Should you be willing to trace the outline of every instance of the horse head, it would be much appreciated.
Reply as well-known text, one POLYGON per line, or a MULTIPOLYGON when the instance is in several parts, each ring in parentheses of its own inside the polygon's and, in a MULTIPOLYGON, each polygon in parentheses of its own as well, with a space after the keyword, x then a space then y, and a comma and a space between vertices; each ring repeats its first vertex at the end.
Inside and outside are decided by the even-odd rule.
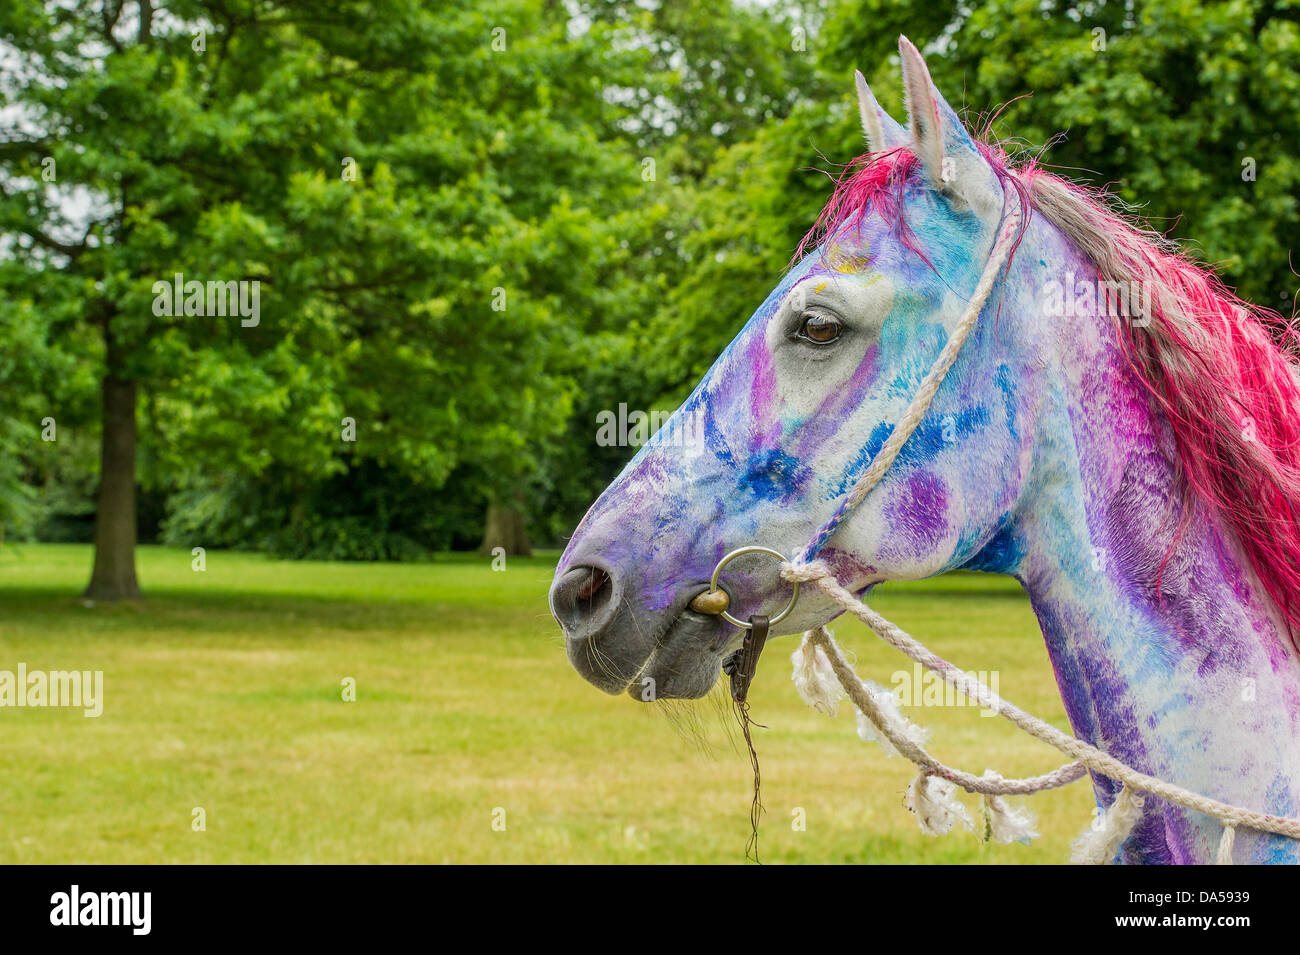
MULTIPOLYGON (((550 599, 574 667, 597 686, 643 699, 702 696, 714 685, 722 662, 743 634, 738 628, 687 608, 726 551, 756 543, 789 555, 805 549, 879 451, 969 304, 991 249, 1006 205, 1002 179, 934 86, 921 55, 904 38, 900 45, 911 129, 904 130, 881 108, 858 73, 859 108, 871 156, 828 205, 823 236, 771 292, 681 407, 590 508, 561 558, 550 599)), ((975 332, 894 467, 818 552, 850 590, 863 591, 879 581, 927 577, 958 566, 1004 564, 1008 556, 993 553, 1001 524, 1023 490, 1028 441, 1015 388, 1034 359, 1019 333, 1016 311, 1007 308, 975 332)), ((778 612, 790 596, 773 563, 755 555, 729 564, 722 578, 735 617, 778 612)), ((824 597, 806 592, 792 613, 775 626, 774 633, 794 633, 825 622, 837 611, 824 597)))
MULTIPOLYGON (((794 265, 655 439, 646 444, 589 510, 560 561, 549 598, 575 669, 600 688, 644 700, 705 695, 743 636, 742 628, 691 608, 725 554, 749 544, 770 548, 800 565, 819 557, 842 586, 861 596, 880 581, 918 579, 961 568, 1013 575, 1029 592, 1074 734, 1140 771, 1282 817, 1300 813, 1300 388, 1294 324, 1237 298, 1206 268, 1109 207, 1105 197, 1026 162, 1016 167, 1000 149, 971 135, 936 90, 918 50, 899 40, 909 129, 894 123, 857 76, 860 111, 870 153, 852 163, 794 265), (955 352, 956 358, 927 402, 922 382, 955 352)), ((1165 802, 1150 806, 1124 846, 1130 862, 1201 862, 1212 859, 1223 828, 1212 818, 1165 802)), ((733 618, 778 614, 790 593, 771 558, 753 553, 721 569, 733 618)), ((809 587, 771 632, 792 633, 825 624, 840 611, 818 588, 809 587)), ((1236 844, 1236 857, 1261 862, 1300 861, 1300 841, 1255 832, 1236 844)), ((1114 779, 1092 779, 1100 806, 1117 798, 1114 779)))

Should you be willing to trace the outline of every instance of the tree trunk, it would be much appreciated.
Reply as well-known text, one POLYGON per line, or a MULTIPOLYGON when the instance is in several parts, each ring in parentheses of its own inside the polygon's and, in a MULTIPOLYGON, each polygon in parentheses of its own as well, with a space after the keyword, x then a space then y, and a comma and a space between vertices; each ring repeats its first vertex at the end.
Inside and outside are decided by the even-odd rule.
POLYGON ((516 507, 493 502, 488 505, 485 535, 479 549, 482 554, 491 554, 495 548, 502 547, 507 556, 531 556, 531 548, 527 534, 524 513, 516 507))
POLYGON ((102 386, 102 405, 101 475, 97 498, 94 565, 91 580, 83 595, 86 599, 105 601, 140 598, 135 569, 135 549, 137 538, 135 480, 136 416, 137 385, 135 381, 120 379, 106 373, 102 386))

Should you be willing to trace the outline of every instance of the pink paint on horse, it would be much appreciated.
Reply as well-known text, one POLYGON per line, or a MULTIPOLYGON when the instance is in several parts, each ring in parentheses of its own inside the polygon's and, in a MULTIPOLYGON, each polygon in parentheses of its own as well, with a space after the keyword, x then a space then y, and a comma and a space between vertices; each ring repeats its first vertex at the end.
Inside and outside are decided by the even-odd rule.
MULTIPOLYGON (((1293 358, 1300 350, 1297 320, 1240 299, 1212 272, 1160 236, 1114 210, 1108 195, 1046 172, 1034 159, 1017 166, 997 144, 983 139, 976 144, 1002 184, 1018 191, 1032 214, 1039 196, 1068 197, 1074 210, 1086 210, 1094 246, 1103 242, 1108 250, 1098 278, 1145 282, 1153 291, 1150 326, 1143 328, 1119 315, 1114 327, 1124 354, 1151 397, 1168 418, 1177 447, 1180 479, 1237 538, 1258 578, 1291 627, 1293 640, 1300 629, 1300 384, 1293 358)), ((800 243, 796 259, 849 229, 857 229, 868 210, 894 223, 899 241, 928 262, 902 215, 906 190, 923 188, 918 158, 905 146, 857 157, 845 168, 819 218, 800 243)))

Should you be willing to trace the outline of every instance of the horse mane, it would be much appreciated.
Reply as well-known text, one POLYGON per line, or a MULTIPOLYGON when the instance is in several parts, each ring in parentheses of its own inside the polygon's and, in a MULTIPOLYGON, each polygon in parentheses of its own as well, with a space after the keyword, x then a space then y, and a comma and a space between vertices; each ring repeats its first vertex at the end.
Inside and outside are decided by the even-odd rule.
MULTIPOLYGON (((1022 204, 1054 225, 1098 267, 1098 279, 1150 291, 1150 309, 1145 328, 1116 315, 1115 330, 1120 349, 1158 411, 1167 419, 1175 444, 1177 478, 1239 542, 1256 575, 1294 633, 1300 630, 1300 376, 1295 359, 1300 349, 1295 320, 1239 299, 1211 269, 1191 259, 1177 243, 1135 221, 1110 195, 1048 173, 1032 159, 1015 166, 998 144, 984 139, 977 144, 1005 188, 1018 193, 1022 204)), ((903 217, 905 190, 921 185, 918 159, 907 149, 899 148, 858 157, 844 169, 826 206, 798 248, 796 259, 845 227, 858 224, 870 207, 894 225, 901 241, 928 262, 903 217)), ((1166 564, 1191 514, 1189 510, 1169 546, 1166 564)))

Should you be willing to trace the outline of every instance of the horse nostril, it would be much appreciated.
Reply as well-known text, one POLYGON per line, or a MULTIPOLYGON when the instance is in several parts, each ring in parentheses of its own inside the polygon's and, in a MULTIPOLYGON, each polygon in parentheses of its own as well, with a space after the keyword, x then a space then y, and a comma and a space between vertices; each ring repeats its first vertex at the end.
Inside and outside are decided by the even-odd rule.
POLYGON ((583 565, 570 568, 553 585, 551 593, 552 612, 570 638, 591 636, 600 631, 617 610, 615 595, 616 586, 609 573, 598 567, 583 565))

